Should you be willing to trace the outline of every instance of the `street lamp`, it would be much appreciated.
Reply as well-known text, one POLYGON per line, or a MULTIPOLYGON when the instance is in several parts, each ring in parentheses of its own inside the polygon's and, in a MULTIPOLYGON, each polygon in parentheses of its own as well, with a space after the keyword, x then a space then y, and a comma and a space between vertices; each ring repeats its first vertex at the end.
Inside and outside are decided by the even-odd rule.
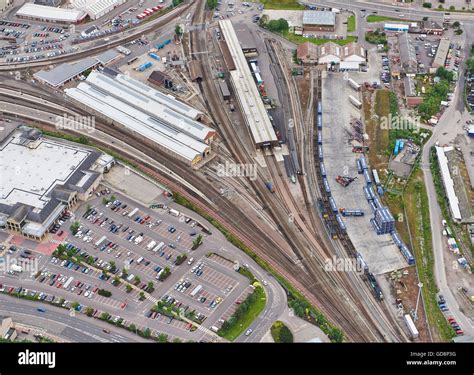
POLYGON ((418 282, 419 291, 418 293, 416 305, 415 309, 414 318, 415 321, 418 320, 418 310, 419 302, 423 285, 424 284, 420 282, 419 284, 418 282))

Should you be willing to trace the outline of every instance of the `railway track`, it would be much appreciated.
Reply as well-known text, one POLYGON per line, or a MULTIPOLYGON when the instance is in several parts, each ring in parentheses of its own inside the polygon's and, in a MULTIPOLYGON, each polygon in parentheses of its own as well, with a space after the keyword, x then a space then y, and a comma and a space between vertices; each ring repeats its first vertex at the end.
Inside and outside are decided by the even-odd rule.
POLYGON ((55 64, 74 61, 82 58, 94 55, 105 49, 113 48, 142 36, 144 34, 154 31, 158 27, 165 26, 168 22, 172 22, 176 15, 184 12, 193 6, 193 2, 189 0, 186 0, 176 8, 163 16, 137 27, 129 29, 133 31, 128 35, 107 43, 97 46, 92 46, 87 50, 41 60, 17 63, 0 63, 0 71, 18 71, 47 66, 55 64))
MULTIPOLYGON (((367 327, 364 319, 354 319, 354 315, 358 315, 357 310, 351 305, 340 299, 339 295, 344 293, 343 288, 336 289, 336 297, 334 293, 334 285, 337 285, 337 278, 330 278, 320 265, 311 264, 308 270, 304 266, 304 273, 300 273, 297 278, 302 280, 296 284, 305 284, 305 290, 304 294, 317 304, 330 318, 334 322, 342 327, 350 338, 356 341, 385 340, 382 334, 374 327, 367 327), (318 298, 314 293, 318 289, 318 298)), ((234 134, 225 113, 222 109, 222 104, 216 94, 216 90, 212 82, 213 78, 209 71, 207 62, 200 55, 196 55, 201 61, 204 72, 204 78, 200 87, 204 94, 206 102, 214 121, 218 126, 223 138, 238 162, 251 162, 253 160, 239 138, 234 134)), ((280 227, 281 232, 293 250, 299 253, 302 249, 309 250, 304 238, 289 225, 282 217, 288 218, 288 212, 280 202, 274 200, 274 196, 265 189, 263 183, 258 184, 254 183, 255 193, 263 198, 276 222, 280 227)), ((191 50, 202 51, 207 45, 206 35, 191 34, 191 50)), ((197 12, 195 16, 194 22, 203 23, 203 9, 201 5, 201 13, 197 12)), ((259 247, 265 256, 269 250, 261 240, 259 247)), ((275 256, 276 250, 273 246, 270 250, 272 255, 275 256)), ((299 258, 308 263, 307 258, 299 254, 299 258)), ((293 276, 289 281, 296 280, 293 276)), ((258 175, 262 177, 263 172, 258 175)))

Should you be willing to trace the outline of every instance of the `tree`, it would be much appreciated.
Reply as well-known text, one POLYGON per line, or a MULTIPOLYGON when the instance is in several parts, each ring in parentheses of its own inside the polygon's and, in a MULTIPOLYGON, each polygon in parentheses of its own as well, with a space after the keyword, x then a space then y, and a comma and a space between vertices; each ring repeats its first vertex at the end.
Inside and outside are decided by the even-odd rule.
POLYGON ((207 0, 207 4, 208 8, 212 10, 216 8, 218 4, 218 0, 207 0))
POLYGON ((116 286, 120 284, 120 278, 117 276, 115 276, 113 280, 113 285, 116 286))
POLYGON ((289 28, 289 24, 288 23, 285 19, 281 18, 277 20, 270 20, 266 25, 266 26, 269 31, 283 33, 283 32, 287 32, 289 28))
POLYGON ((123 266, 122 273, 122 277, 125 278, 128 274, 128 270, 124 267, 123 266))
POLYGON ((469 58, 466 62, 466 66, 468 71, 470 72, 474 70, 474 58, 469 58))
POLYGON ((147 285, 147 286, 149 290, 153 290, 154 289, 154 285, 153 281, 149 281, 147 285))
POLYGON ((454 23, 453 21, 453 27, 455 28, 459 28, 460 26, 460 22, 459 21, 455 21, 454 23))
POLYGON ((457 35, 461 35, 463 32, 463 30, 459 28, 455 30, 455 34, 457 35))
POLYGON ((137 330, 137 328, 135 324, 133 323, 129 325, 128 329, 131 331, 136 332, 137 330))
POLYGON ((147 338, 149 338, 151 335, 151 331, 147 326, 143 332, 143 336, 147 338))
POLYGON ((126 286, 126 292, 129 293, 131 292, 133 288, 128 284, 126 286))
POLYGON ((80 222, 78 221, 76 221, 71 224, 70 229, 73 235, 75 235, 78 231, 80 226, 80 222))
POLYGON ((175 28, 175 34, 179 37, 181 37, 183 33, 182 29, 181 29, 180 25, 176 25, 175 28))
POLYGON ((140 300, 144 300, 145 298, 145 294, 142 290, 139 294, 140 297, 139 298, 140 300))
POLYGON ((265 15, 262 15, 259 21, 259 25, 262 27, 266 27, 266 26, 269 21, 269 16, 267 14, 263 14, 265 15))
POLYGON ((431 8, 432 6, 432 4, 428 2, 424 2, 423 5, 423 7, 427 8, 431 8))
POLYGON ((158 342, 163 343, 167 343, 168 341, 168 336, 166 334, 160 333, 157 338, 158 340, 158 342))
POLYGON ((135 285, 139 284, 141 282, 141 278, 139 276, 135 276, 134 281, 135 285))

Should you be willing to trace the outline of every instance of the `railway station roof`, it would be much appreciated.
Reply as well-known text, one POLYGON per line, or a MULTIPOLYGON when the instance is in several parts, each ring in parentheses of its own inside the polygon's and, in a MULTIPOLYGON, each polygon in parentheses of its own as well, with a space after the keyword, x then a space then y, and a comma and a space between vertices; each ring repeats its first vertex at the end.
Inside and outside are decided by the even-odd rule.
POLYGON ((230 70, 231 80, 233 85, 239 99, 240 106, 255 143, 257 147, 270 143, 277 143, 278 140, 267 112, 261 99, 246 59, 233 26, 230 20, 220 20, 219 25, 235 65, 235 70, 230 70))

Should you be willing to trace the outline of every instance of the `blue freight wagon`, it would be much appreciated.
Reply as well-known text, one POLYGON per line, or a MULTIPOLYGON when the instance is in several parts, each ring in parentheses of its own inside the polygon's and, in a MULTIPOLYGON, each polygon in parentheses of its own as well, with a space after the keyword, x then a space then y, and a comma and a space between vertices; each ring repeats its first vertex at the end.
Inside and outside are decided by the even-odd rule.
POLYGON ((320 163, 320 167, 321 175, 324 177, 326 177, 327 173, 326 175, 326 171, 325 166, 323 162, 320 163))
POLYGON ((336 213, 338 212, 338 209, 335 201, 333 197, 329 197, 329 203, 333 212, 336 213))
POLYGON ((317 127, 318 129, 322 129, 322 115, 320 114, 318 114, 317 119, 317 127))
POLYGON ((322 147, 319 147, 319 152, 318 150, 319 154, 319 160, 322 161, 323 161, 323 152, 322 147))
POLYGON ((336 216, 336 220, 341 231, 341 232, 346 233, 346 227, 342 218, 341 215, 337 214, 336 216))
POLYGON ((372 182, 370 176, 369 171, 368 173, 368 169, 364 169, 363 171, 364 177, 368 186, 370 186, 372 182))
POLYGON ((358 172, 358 174, 363 174, 363 171, 360 160, 358 159, 356 159, 356 164, 358 172))
POLYGON ((367 200, 370 201, 374 199, 373 195, 370 189, 366 186, 364 186, 363 189, 367 200))
POLYGON ((362 169, 364 170, 368 168, 368 165, 365 157, 363 156, 362 155, 359 159, 361 164, 362 169))
POLYGON ((331 195, 331 191, 327 178, 323 178, 323 183, 325 190, 328 195, 331 195))
POLYGON ((322 145, 322 133, 319 129, 318 134, 318 144, 321 145, 322 145))
POLYGON ((318 114, 322 114, 322 102, 320 101, 318 101, 317 108, 318 114))

